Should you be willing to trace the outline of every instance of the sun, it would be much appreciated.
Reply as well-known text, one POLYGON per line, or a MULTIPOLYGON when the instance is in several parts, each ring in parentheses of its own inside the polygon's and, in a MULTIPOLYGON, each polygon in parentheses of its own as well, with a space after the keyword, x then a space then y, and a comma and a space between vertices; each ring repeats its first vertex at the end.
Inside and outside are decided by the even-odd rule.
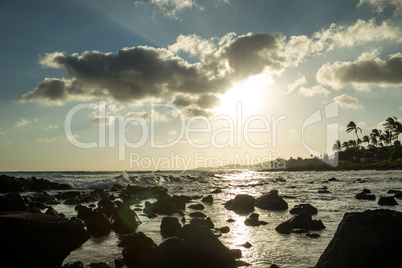
POLYGON ((233 86, 233 87, 222 95, 220 97, 221 102, 220 106, 216 108, 216 114, 223 114, 231 116, 234 116, 240 112, 243 114, 253 114, 257 113, 262 109, 268 105, 270 100, 270 87, 274 82, 271 77, 267 77, 266 75, 258 75, 249 78, 246 80, 233 86))

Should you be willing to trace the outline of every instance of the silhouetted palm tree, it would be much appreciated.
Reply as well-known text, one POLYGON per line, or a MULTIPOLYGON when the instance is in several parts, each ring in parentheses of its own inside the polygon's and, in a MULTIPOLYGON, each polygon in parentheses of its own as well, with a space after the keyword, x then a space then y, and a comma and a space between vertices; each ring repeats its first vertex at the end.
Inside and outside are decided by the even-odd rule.
POLYGON ((341 147, 345 149, 343 150, 347 150, 349 147, 349 143, 345 141, 346 142, 343 142, 341 147))
POLYGON ((392 137, 392 132, 388 130, 387 131, 386 129, 382 135, 381 133, 380 140, 384 142, 385 144, 390 145, 392 144, 392 140, 393 136, 392 137))
POLYGON ((332 151, 338 151, 338 153, 341 149, 341 145, 340 140, 336 140, 334 144, 332 149, 334 150, 332 151))
POLYGON ((363 136, 362 141, 368 144, 366 145, 369 146, 370 142, 370 137, 368 135, 364 135, 366 136, 363 136))
POLYGON ((354 131, 356 135, 356 138, 359 139, 358 134, 357 134, 359 129, 360 133, 362 133, 362 129, 360 127, 356 126, 356 124, 352 121, 351 120, 347 126, 346 132, 349 133, 352 131, 354 131))
POLYGON ((394 139, 398 140, 398 136, 402 131, 402 124, 396 119, 398 118, 394 116, 386 119, 384 124, 382 125, 384 126, 386 130, 390 131, 391 136, 391 140, 394 139))
POLYGON ((377 129, 373 129, 371 133, 370 132, 371 142, 375 145, 379 144, 378 143, 378 140, 376 139, 379 139, 381 135, 382 131, 377 129))

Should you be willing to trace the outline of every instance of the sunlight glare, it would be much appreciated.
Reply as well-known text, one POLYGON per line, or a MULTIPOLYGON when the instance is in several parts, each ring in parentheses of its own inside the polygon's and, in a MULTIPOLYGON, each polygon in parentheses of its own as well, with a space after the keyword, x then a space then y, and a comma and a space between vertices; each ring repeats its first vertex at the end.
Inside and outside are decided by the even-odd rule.
POLYGON ((237 84, 232 88, 220 96, 221 103, 219 107, 216 108, 216 114, 225 114, 231 116, 236 115, 238 101, 241 101, 242 110, 248 113, 256 113, 261 109, 267 106, 270 100, 269 96, 270 90, 269 86, 274 83, 273 79, 265 74, 261 74, 249 78, 240 83, 237 84))

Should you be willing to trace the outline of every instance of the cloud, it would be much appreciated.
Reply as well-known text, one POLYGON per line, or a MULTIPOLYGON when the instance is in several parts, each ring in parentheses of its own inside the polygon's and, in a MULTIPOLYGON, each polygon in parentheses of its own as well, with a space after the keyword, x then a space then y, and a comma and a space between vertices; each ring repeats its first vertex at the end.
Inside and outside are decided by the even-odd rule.
POLYGON ((387 86, 394 86, 402 84, 402 78, 401 74, 402 70, 402 53, 398 53, 390 56, 385 60, 382 60, 378 57, 370 59, 366 55, 353 62, 340 62, 338 61, 332 64, 327 63, 318 70, 316 77, 319 83, 330 86, 335 89, 340 89, 349 84, 353 84, 358 90, 360 86, 368 86, 372 85, 387 86))
POLYGON ((57 139, 55 138, 50 138, 52 139, 46 138, 40 138, 33 140, 38 143, 51 143, 55 141, 57 139))
POLYGON ((58 129, 58 126, 56 125, 48 125, 45 129, 45 130, 58 129))
POLYGON ((4 135, 8 133, 7 129, 6 131, 0 131, 0 135, 4 135))
POLYGON ((99 124, 105 125, 109 125, 113 124, 114 120, 115 122, 115 117, 113 116, 108 116, 104 117, 96 117, 92 120, 92 124, 95 125, 101 125, 99 124))
POLYGON ((322 96, 328 96, 330 93, 330 91, 322 86, 316 85, 310 88, 301 87, 298 92, 299 95, 307 97, 312 97, 321 95, 322 96))
POLYGON ((14 123, 14 127, 23 127, 29 124, 31 124, 31 121, 24 118, 20 118, 20 121, 18 121, 14 123))
POLYGON ((376 12, 381 13, 388 7, 390 7, 394 9, 394 13, 395 15, 400 14, 402 13, 402 0, 360 0, 358 4, 357 3, 357 7, 360 7, 365 4, 372 6, 374 8, 376 12))
POLYGON ((298 78, 292 83, 287 86, 288 90, 287 94, 292 92, 297 88, 300 86, 307 84, 307 80, 306 80, 305 76, 304 76, 300 74, 299 74, 298 78))
POLYGON ((349 108, 354 109, 360 109, 364 108, 364 107, 357 99, 346 94, 343 94, 334 98, 334 101, 337 101, 341 107, 349 108))

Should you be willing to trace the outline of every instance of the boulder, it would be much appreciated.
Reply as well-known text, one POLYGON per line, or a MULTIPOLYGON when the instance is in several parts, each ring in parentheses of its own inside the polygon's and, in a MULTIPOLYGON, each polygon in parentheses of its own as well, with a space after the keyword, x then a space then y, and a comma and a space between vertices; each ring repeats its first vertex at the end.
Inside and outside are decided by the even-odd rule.
POLYGON ((64 259, 74 250, 83 244, 89 237, 85 229, 81 226, 67 219, 56 216, 44 214, 35 214, 24 212, 5 214, 0 214, 0 238, 1 248, 0 255, 2 267, 60 267, 64 259))
POLYGON ((171 237, 173 233, 180 229, 181 227, 181 225, 176 217, 163 217, 162 220, 160 227, 161 230, 160 230, 163 237, 171 237))
POLYGON ((235 198, 228 201, 224 204, 225 208, 229 210, 231 210, 238 214, 243 215, 249 214, 250 213, 254 211, 254 208, 255 198, 249 195, 244 194, 240 194, 235 197, 235 198))
POLYGON ((203 210, 205 208, 204 205, 200 204, 191 204, 193 205, 190 205, 187 207, 195 210, 203 210))
POLYGON ((207 227, 209 229, 214 229, 214 224, 210 218, 210 217, 205 218, 207 219, 195 218, 194 218, 190 220, 190 224, 202 225, 203 226, 207 227))
POLYGON ((28 211, 28 208, 24 201, 24 200, 21 195, 17 192, 12 192, 0 197, 0 212, 11 211, 28 211))
POLYGON ((289 220, 278 225, 275 229, 277 232, 282 233, 289 233, 293 232, 297 229, 303 231, 301 232, 306 232, 309 230, 320 230, 325 228, 324 224, 319 220, 312 220, 311 215, 311 214, 307 212, 303 212, 300 214, 298 214, 293 217, 289 220))
POLYGON ((283 198, 279 197, 278 192, 277 190, 272 190, 268 193, 256 199, 255 206, 262 209, 271 210, 284 210, 288 209, 288 205, 286 201, 283 200, 283 198))
POLYGON ((252 213, 244 222, 245 225, 248 226, 256 226, 265 225, 269 223, 263 221, 259 221, 259 214, 255 213, 252 213))
POLYGON ((178 212, 176 205, 171 202, 163 201, 157 201, 153 203, 146 201, 145 204, 145 208, 144 206, 143 212, 148 215, 153 213, 163 215, 170 215, 178 212))
POLYGON ((363 189, 362 192, 355 195, 355 198, 361 200, 375 200, 376 198, 374 194, 371 194, 371 191, 368 189, 363 189))
POLYGON ((382 196, 382 198, 381 196, 378 202, 379 205, 391 206, 398 205, 397 201, 392 196, 386 197, 382 196))
POLYGON ((303 212, 310 213, 308 214, 314 215, 318 213, 318 209, 313 206, 309 204, 298 204, 300 205, 295 205, 289 212, 292 214, 301 214, 303 212))
POLYGON ((400 267, 401 263, 402 219, 402 213, 390 210, 381 210, 369 210, 362 212, 345 213, 343 219, 339 225, 334 236, 319 259, 315 267, 335 268, 352 267, 400 267))
POLYGON ((85 222, 87 229, 88 233, 92 236, 104 236, 109 235, 111 228, 111 224, 109 219, 105 214, 98 211, 93 211, 92 216, 85 220, 85 222))
POLYGON ((85 266, 83 262, 81 261, 77 261, 69 263, 68 263, 62 266, 62 268, 85 268, 85 266))
POLYGON ((124 247, 122 253, 124 260, 127 265, 135 267, 136 264, 141 256, 153 250, 157 246, 152 239, 147 237, 144 233, 140 232, 131 234, 122 240, 118 245, 120 247, 124 247))
POLYGON ((203 226, 194 224, 185 225, 174 234, 174 236, 161 243, 158 247, 144 256, 138 266, 139 267, 191 267, 195 268, 216 267, 237 267, 235 258, 233 252, 222 244, 209 229, 203 226))
POLYGON ((190 217, 199 218, 206 218, 207 216, 207 215, 201 212, 200 212, 196 211, 198 212, 193 212, 189 214, 190 217))
POLYGON ((202 198, 201 201, 207 203, 213 203, 213 199, 212 195, 208 195, 208 196, 202 198))
POLYGON ((115 209, 115 211, 113 217, 112 229, 117 233, 123 234, 130 233, 136 231, 137 227, 142 223, 135 212, 130 207, 126 205, 122 205, 115 209))
POLYGON ((48 181, 49 180, 39 179, 33 177, 29 179, 20 178, 12 177, 5 175, 0 175, 0 193, 17 192, 33 191, 50 190, 66 190, 71 189, 71 186, 65 184, 61 184, 48 181))

